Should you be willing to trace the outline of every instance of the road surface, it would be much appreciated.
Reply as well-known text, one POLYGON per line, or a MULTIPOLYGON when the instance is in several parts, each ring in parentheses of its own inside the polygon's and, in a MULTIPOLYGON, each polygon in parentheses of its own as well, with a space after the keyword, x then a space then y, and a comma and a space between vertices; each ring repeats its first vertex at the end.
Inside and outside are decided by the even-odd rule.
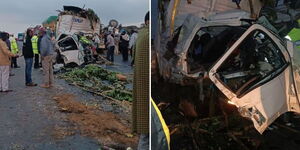
MULTIPOLYGON (((17 59, 21 68, 13 69, 12 72, 16 75, 11 77, 10 78, 10 88, 14 92, 6 93, 0 93, 0 149, 3 150, 77 150, 98 150, 100 146, 98 141, 88 137, 82 136, 77 132, 73 135, 62 138, 57 138, 54 132, 56 127, 67 127, 72 125, 66 121, 66 114, 59 111, 55 101, 53 100, 53 96, 60 94, 69 93, 75 95, 77 99, 82 100, 83 103, 101 103, 101 108, 106 111, 110 111, 120 115, 122 117, 129 118, 129 112, 123 113, 122 109, 111 104, 108 100, 102 99, 102 97, 96 96, 90 93, 83 91, 76 87, 68 85, 64 80, 55 78, 55 88, 46 89, 39 87, 25 87, 24 62, 24 58, 22 57, 17 59)), ((40 84, 42 83, 42 71, 39 69, 33 69, 32 76, 34 82, 40 84)), ((116 61, 124 71, 132 72, 132 68, 128 64, 121 61, 120 56, 117 56, 116 61)), ((110 68, 115 68, 111 66, 110 68)))

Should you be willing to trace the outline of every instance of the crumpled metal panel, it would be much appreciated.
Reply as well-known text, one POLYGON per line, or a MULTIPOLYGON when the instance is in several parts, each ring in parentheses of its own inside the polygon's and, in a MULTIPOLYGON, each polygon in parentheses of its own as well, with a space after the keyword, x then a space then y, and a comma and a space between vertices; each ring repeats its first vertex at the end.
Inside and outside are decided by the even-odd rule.
POLYGON ((184 20, 180 31, 178 41, 174 50, 174 53, 176 56, 169 59, 164 58, 164 56, 168 50, 167 47, 168 41, 171 41, 173 37, 172 37, 166 32, 161 35, 160 46, 159 50, 157 50, 158 61, 160 73, 165 79, 170 80, 175 83, 182 84, 183 77, 187 77, 195 78, 195 74, 189 75, 187 72, 187 64, 186 60, 187 52, 191 42, 196 34, 200 28, 204 27, 213 26, 239 26, 243 24, 240 20, 241 18, 245 18, 250 15, 242 11, 230 11, 224 14, 219 14, 223 17, 219 17, 216 15, 210 17, 209 20, 205 20, 194 15, 190 14, 184 20), (230 18, 228 22, 228 18, 230 18))
MULTIPOLYGON (((180 0, 180 3, 177 5, 175 5, 177 0, 171 0, 171 1, 167 10, 166 21, 167 25, 165 26, 170 29, 171 25, 174 20, 174 30, 182 24, 186 17, 190 14, 196 16, 200 18, 206 18, 211 15, 224 12, 231 10, 237 10, 237 6, 235 2, 224 0, 192 0, 190 4, 185 0, 180 0), (173 15, 174 10, 176 10, 176 14, 175 19, 173 15)), ((262 7, 262 3, 258 0, 252 0, 254 12, 254 14, 258 14, 262 7)), ((238 9, 250 13, 250 5, 248 0, 242 0, 240 4, 241 9, 238 9)))
POLYGON ((167 47, 168 41, 170 41, 172 37, 168 36, 167 34, 163 34, 161 42, 160 48, 158 51, 158 61, 160 72, 160 73, 165 79, 169 79, 176 83, 181 83, 182 78, 187 74, 186 61, 185 62, 186 56, 186 51, 188 50, 189 44, 198 30, 207 23, 207 22, 200 18, 195 16, 189 15, 184 22, 181 29, 177 44, 174 50, 174 52, 176 56, 171 58, 172 59, 165 59, 164 54, 168 51, 167 47))

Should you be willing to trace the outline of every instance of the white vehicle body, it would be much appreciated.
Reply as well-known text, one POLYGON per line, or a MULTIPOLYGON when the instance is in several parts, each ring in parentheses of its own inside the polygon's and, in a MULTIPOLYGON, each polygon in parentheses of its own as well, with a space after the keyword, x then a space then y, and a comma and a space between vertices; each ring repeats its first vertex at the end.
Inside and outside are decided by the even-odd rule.
MULTIPOLYGON (((255 23, 252 25, 240 19, 251 19, 249 11, 245 10, 234 10, 227 1, 215 0, 210 1, 206 0, 196 0, 189 4, 185 1, 180 1, 174 0, 170 2, 166 20, 168 29, 160 35, 159 49, 156 49, 157 53, 157 60, 160 74, 166 81, 183 85, 187 85, 186 81, 191 80, 196 81, 202 78, 205 73, 221 92, 227 97, 229 102, 237 107, 241 115, 252 120, 254 125, 258 132, 263 133, 270 124, 283 113, 290 111, 300 113, 300 95, 299 52, 294 49, 293 44, 280 38, 277 34, 272 31, 272 27, 265 21, 260 22, 260 24, 255 23), (211 28, 226 27, 234 28, 239 27, 243 27, 246 25, 245 31, 231 44, 223 45, 227 47, 223 54, 217 59, 206 69, 190 71, 189 54, 194 38, 198 35, 199 37, 208 31, 212 31, 210 34, 218 38, 218 34, 212 32, 219 32, 215 30, 208 30, 211 28), (243 58, 254 58, 254 54, 257 54, 257 61, 253 62, 249 67, 241 68, 227 67, 233 59, 243 67, 242 52, 243 54, 245 49, 253 55, 243 58), (168 48, 168 42, 172 40, 177 33, 178 38, 173 50, 168 48), (237 84, 231 85, 234 80, 237 84), (232 72, 232 68, 237 69, 232 72), (252 45, 247 42, 254 43, 252 45)), ((197 84, 197 82, 192 82, 192 84, 197 84)), ((241 1, 245 3, 248 1, 241 1)))
POLYGON ((83 49, 81 45, 78 41, 78 37, 77 39, 76 35, 70 35, 62 34, 58 36, 56 46, 64 61, 64 64, 67 64, 74 63, 78 65, 80 65, 84 63, 84 56, 83 49))
MULTIPOLYGON (((296 82, 300 80, 298 68, 295 64, 293 60, 293 54, 295 53, 293 47, 289 47, 289 50, 287 47, 279 38, 261 25, 253 24, 240 38, 216 63, 209 72, 209 77, 213 82, 219 89, 229 100, 229 101, 237 106, 242 116, 250 118, 253 122, 256 129, 261 133, 274 121, 282 114, 289 111, 300 113, 300 104, 299 100, 300 94, 299 88, 300 84, 296 82), (256 31, 259 31, 270 37, 279 49, 278 53, 282 53, 282 58, 286 62, 281 66, 283 67, 272 70, 273 72, 267 75, 263 78, 258 80, 254 85, 250 86, 248 90, 238 95, 231 90, 224 82, 220 80, 220 75, 217 71, 219 68, 248 35, 256 31)), ((242 86, 246 85, 246 83, 242 86)))
POLYGON ((93 22, 92 26, 90 20, 85 18, 72 15, 59 15, 58 18, 56 29, 56 35, 65 34, 72 34, 80 32, 87 34, 101 33, 100 32, 100 21, 98 22, 93 22))

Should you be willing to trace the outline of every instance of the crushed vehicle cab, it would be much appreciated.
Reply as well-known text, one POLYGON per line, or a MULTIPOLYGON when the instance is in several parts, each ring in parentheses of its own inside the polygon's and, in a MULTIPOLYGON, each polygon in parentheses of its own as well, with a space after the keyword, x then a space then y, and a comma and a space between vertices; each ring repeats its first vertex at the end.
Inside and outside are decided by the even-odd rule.
MULTIPOLYGON (((179 85, 192 85, 199 84, 199 80, 208 79, 227 97, 228 103, 233 104, 238 108, 240 114, 245 117, 250 118, 258 132, 263 133, 270 124, 282 114, 289 111, 300 113, 300 103, 299 99, 300 95, 299 56, 299 50, 295 50, 291 42, 281 38, 274 27, 268 21, 264 16, 257 19, 253 19, 250 13, 244 10, 225 10, 220 13, 212 13, 204 15, 194 14, 189 12, 183 15, 183 8, 187 9, 186 6, 178 6, 178 14, 182 14, 175 20, 166 26, 170 28, 174 27, 172 34, 168 31, 162 34, 160 38, 169 40, 161 40, 159 48, 157 50, 157 61, 160 75, 168 82, 175 83, 179 85)), ((171 2, 171 8, 176 4, 176 0, 171 2)), ((201 2, 199 0, 194 3, 201 2)), ((221 1, 213 1, 216 3, 221 1)))
POLYGON ((82 35, 85 39, 87 35, 92 35, 96 33, 100 33, 100 23, 101 25, 100 19, 95 12, 91 9, 85 9, 74 6, 64 6, 62 12, 60 10, 56 21, 56 25, 54 26, 56 33, 56 39, 57 41, 56 46, 58 54, 57 57, 57 63, 67 65, 74 66, 78 66, 93 61, 92 52, 92 41, 87 39, 83 41, 81 39, 82 35), (85 42, 91 42, 87 44, 85 42))
POLYGON ((79 66, 83 64, 91 62, 93 59, 91 53, 92 55, 92 52, 90 48, 86 47, 84 48, 82 44, 79 40, 79 35, 77 34, 70 35, 66 34, 60 34, 57 38, 56 46, 57 50, 57 57, 56 61, 58 64, 62 64, 72 66, 79 66))

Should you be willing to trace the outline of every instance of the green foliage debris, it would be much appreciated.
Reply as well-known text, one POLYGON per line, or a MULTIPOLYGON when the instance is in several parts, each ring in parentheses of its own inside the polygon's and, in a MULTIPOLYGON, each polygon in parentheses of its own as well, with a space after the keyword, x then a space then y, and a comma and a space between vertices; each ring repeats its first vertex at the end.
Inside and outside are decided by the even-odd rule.
POLYGON ((91 65, 88 65, 83 68, 75 68, 70 71, 60 75, 59 77, 63 78, 64 79, 68 82, 72 84, 80 87, 85 90, 104 96, 123 101, 123 100, 132 102, 132 91, 126 90, 125 87, 126 81, 119 81, 117 77, 115 76, 119 73, 115 72, 109 71, 99 66, 93 64, 89 64, 91 65))

